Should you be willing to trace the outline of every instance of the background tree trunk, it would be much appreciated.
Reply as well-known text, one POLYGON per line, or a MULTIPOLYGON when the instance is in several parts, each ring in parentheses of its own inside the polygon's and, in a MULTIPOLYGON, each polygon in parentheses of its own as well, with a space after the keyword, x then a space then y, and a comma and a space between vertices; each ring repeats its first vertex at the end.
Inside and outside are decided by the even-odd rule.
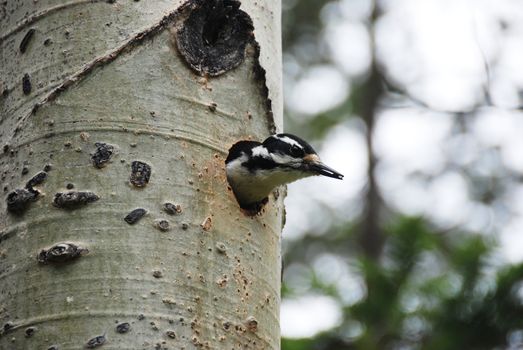
POLYGON ((0 265, 0 349, 79 349, 104 343, 103 348, 120 349, 156 348, 279 349, 280 255, 280 235, 283 217, 281 198, 272 199, 262 215, 250 218, 241 213, 224 175, 224 159, 231 144, 243 138, 263 139, 281 123, 281 94, 280 3, 275 0, 245 2, 240 8, 252 17, 257 42, 248 43, 243 64, 216 78, 202 78, 189 68, 178 51, 173 33, 179 24, 181 1, 86 1, 20 0, 0 3, 1 140, 3 148, 0 165, 4 193, 11 203, 8 211, 6 201, 1 201, 0 265), (164 202, 181 206, 181 212, 171 215, 163 209, 164 202), (128 223, 123 219, 134 209, 143 208, 148 213, 140 219, 137 211, 128 223), (55 198, 55 194, 77 191, 77 196, 55 198), (151 171, 148 183, 143 177, 148 168, 137 161, 147 164, 151 171))

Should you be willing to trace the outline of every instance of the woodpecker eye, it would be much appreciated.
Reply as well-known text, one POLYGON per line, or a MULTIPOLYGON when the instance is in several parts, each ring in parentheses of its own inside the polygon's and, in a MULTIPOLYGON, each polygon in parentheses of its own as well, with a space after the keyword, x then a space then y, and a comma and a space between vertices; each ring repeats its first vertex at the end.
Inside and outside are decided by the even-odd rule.
POLYGON ((296 145, 292 145, 290 148, 290 152, 291 156, 298 158, 300 158, 304 156, 304 151, 300 147, 296 145))

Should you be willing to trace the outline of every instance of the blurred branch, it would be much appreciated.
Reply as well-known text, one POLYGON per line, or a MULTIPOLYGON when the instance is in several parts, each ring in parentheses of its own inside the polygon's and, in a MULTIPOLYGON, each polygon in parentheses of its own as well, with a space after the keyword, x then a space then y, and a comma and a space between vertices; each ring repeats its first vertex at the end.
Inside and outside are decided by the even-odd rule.
MULTIPOLYGON (((484 52, 478 42, 478 50, 479 50, 482 57, 485 72, 486 80, 485 84, 483 85, 483 89, 485 104, 484 106, 493 106, 493 104, 490 92, 491 79, 491 75, 490 66, 484 52)), ((476 41, 477 43, 477 39, 476 37, 476 41)))
POLYGON ((480 103, 474 104, 471 108, 462 110, 450 110, 438 108, 430 105, 423 100, 413 95, 404 87, 399 83, 392 82, 389 77, 388 78, 384 72, 380 77, 383 91, 391 96, 398 95, 402 98, 407 100, 411 103, 408 105, 403 104, 387 105, 381 104, 381 106, 391 109, 396 108, 407 108, 416 106, 436 112, 442 113, 459 115, 464 116, 473 114, 482 107, 491 106, 489 105, 480 103))
MULTIPOLYGON (((491 90, 492 72, 491 65, 482 47, 478 37, 476 21, 473 21, 474 31, 474 40, 480 54, 484 69, 485 81, 482 85, 483 95, 483 100, 479 101, 468 109, 456 110, 448 110, 435 107, 430 105, 426 102, 412 95, 402 84, 391 81, 384 72, 382 76, 382 83, 386 92, 392 95, 393 94, 399 95, 408 100, 414 105, 437 112, 452 114, 457 114, 458 117, 464 117, 473 114, 483 107, 497 107, 493 102, 490 90, 491 90)), ((512 108, 502 108, 508 110, 519 111, 523 110, 523 105, 512 108)), ((386 108, 397 108, 410 107, 403 105, 397 105, 393 106, 387 105, 386 108)))
POLYGON ((372 137, 374 131, 376 111, 383 92, 381 81, 382 75, 378 68, 374 51, 374 24, 379 14, 379 8, 375 1, 370 23, 371 41, 373 56, 369 75, 362 88, 361 104, 358 109, 366 126, 366 141, 368 160, 367 177, 368 179, 365 210, 362 220, 359 241, 365 255, 371 258, 376 259, 380 256, 384 242, 384 237, 379 225, 380 209, 383 202, 379 194, 375 174, 376 165, 377 161, 374 153, 374 149, 372 137))
POLYGON ((474 15, 473 20, 473 26, 474 40, 479 51, 481 56, 484 68, 485 74, 485 83, 483 86, 483 88, 485 103, 488 106, 493 106, 492 100, 490 92, 491 80, 491 71, 489 62, 485 53, 479 41, 476 19, 474 15))

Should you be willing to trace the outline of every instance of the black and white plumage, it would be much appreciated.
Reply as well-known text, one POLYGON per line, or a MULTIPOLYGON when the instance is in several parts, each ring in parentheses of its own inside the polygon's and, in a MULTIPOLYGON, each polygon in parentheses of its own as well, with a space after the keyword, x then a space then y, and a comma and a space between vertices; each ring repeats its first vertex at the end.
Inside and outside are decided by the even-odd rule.
POLYGON ((321 175, 338 179, 343 179, 343 175, 323 164, 315 151, 308 143, 297 136, 285 133, 269 136, 263 143, 252 141, 239 141, 230 148, 226 162, 226 172, 228 181, 241 208, 256 211, 266 202, 269 194, 277 187, 310 176, 321 175))

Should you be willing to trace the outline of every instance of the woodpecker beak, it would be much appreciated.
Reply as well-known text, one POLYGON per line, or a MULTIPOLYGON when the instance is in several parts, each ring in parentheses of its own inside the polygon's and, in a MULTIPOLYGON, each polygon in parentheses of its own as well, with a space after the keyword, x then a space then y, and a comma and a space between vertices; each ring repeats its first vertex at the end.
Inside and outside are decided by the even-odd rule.
POLYGON ((307 169, 317 175, 321 175, 333 178, 342 180, 344 176, 340 173, 322 163, 317 155, 306 155, 304 159, 307 169))
POLYGON ((320 162, 309 163, 309 168, 310 170, 318 175, 321 175, 333 178, 342 180, 344 176, 340 173, 329 167, 320 162))

